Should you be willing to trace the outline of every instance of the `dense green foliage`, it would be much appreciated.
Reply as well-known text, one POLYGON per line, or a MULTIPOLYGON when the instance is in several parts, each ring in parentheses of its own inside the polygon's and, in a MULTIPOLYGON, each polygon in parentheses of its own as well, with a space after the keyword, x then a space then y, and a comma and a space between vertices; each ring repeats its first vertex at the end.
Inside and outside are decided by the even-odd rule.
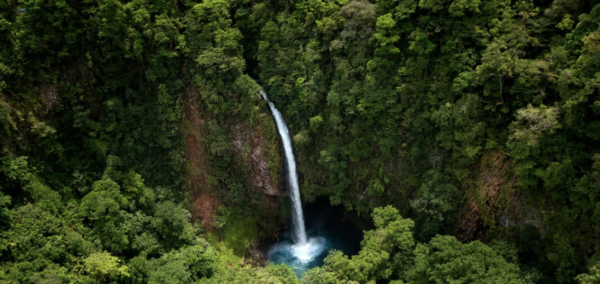
POLYGON ((209 236, 191 220, 183 142, 184 132, 183 99, 197 105, 211 118, 215 134, 208 142, 213 158, 209 162, 214 169, 209 177, 216 189, 227 188, 232 198, 221 202, 224 206, 237 204, 240 211, 254 218, 247 226, 253 226, 264 212, 263 205, 246 201, 255 198, 245 185, 245 177, 231 157, 232 142, 218 144, 214 141, 229 140, 229 132, 218 131, 229 123, 227 118, 256 120, 259 114, 257 84, 242 73, 244 66, 239 31, 232 27, 229 6, 223 1, 192 3, 133 1, 0 1, 0 126, 0 258, 0 283, 82 283, 86 282, 185 283, 211 276, 228 267, 226 263, 241 263, 228 249, 216 245, 217 239, 209 236), (185 95, 187 89, 201 89, 202 97, 185 95))
MULTIPOLYGON (((101 283, 204 283, 433 283, 598 283, 600 211, 600 5, 598 0, 299 0, 293 1, 179 0, 58 0, 52 1, 0 0, 0 283, 101 283), (239 258, 273 221, 274 208, 268 206, 267 198, 250 187, 252 171, 243 160, 250 154, 234 145, 240 128, 265 132, 272 147, 278 142, 257 84, 250 76, 257 78, 288 121, 298 155, 304 199, 329 196, 331 203, 373 218, 374 229, 365 233, 360 254, 351 257, 332 251, 322 268, 311 270, 299 281, 287 266, 251 267, 239 258), (191 175, 197 175, 220 206, 211 232, 192 219, 191 175), (201 138, 200 160, 189 159, 188 131, 201 138), (465 222, 480 233, 457 239, 465 222), (185 115, 188 109, 199 114, 201 127, 185 115), (202 163, 202 173, 195 173, 189 163, 202 163), (503 161, 497 170, 491 157, 503 161), (468 224, 470 214, 481 216, 468 224)), ((278 157, 271 157, 268 170, 277 173, 278 157)))
POLYGON ((427 242, 437 234, 461 234, 461 211, 467 211, 476 202, 483 220, 468 225, 482 227, 481 240, 501 239, 516 245, 519 262, 529 277, 541 283, 569 283, 579 273, 586 271, 586 260, 596 261, 600 205, 598 179, 600 126, 599 67, 600 6, 597 1, 560 0, 534 1, 525 0, 463 1, 420 0, 322 1, 297 2, 274 9, 263 9, 270 4, 254 4, 251 19, 260 19, 256 67, 252 71, 259 76, 270 97, 283 111, 292 130, 304 173, 303 192, 305 196, 328 195, 333 203, 368 215, 377 206, 393 204, 414 221, 418 240, 427 242), (496 176, 488 170, 491 153, 505 160, 506 164, 496 176), (499 199, 487 200, 489 186, 501 188, 499 199))
POLYGON ((508 262, 492 248, 478 241, 466 245, 462 244, 452 236, 436 236, 427 244, 421 244, 415 245, 411 230, 414 225, 410 219, 403 219, 395 208, 390 206, 383 208, 376 208, 373 213, 373 219, 376 229, 365 233, 365 238, 361 244, 361 251, 350 259, 340 252, 330 252, 323 267, 310 270, 301 278, 303 283, 333 284, 340 283, 367 283, 372 284, 387 281, 393 283, 526 283, 520 278, 518 266, 508 262), (393 280, 399 278, 403 280, 393 280))

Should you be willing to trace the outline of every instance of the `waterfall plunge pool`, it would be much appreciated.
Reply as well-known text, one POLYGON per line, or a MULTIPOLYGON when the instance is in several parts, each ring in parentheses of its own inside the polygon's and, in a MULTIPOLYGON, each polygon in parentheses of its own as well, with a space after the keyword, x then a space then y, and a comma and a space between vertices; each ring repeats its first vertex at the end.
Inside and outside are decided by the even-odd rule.
POLYGON ((328 254, 329 250, 334 249, 342 251, 347 255, 353 255, 358 253, 363 235, 362 231, 353 218, 349 217, 341 206, 331 206, 329 202, 328 198, 318 198, 314 203, 304 204, 304 216, 308 241, 303 244, 295 244, 293 236, 293 226, 289 226, 279 233, 279 238, 274 240, 268 245, 267 254, 269 260, 276 264, 284 263, 293 268, 298 276, 301 276, 303 272, 311 268, 323 265, 323 260, 328 254))
POLYGON ((301 201, 300 191, 292 142, 288 128, 281 113, 269 99, 265 91, 261 90, 260 94, 268 104, 282 142, 286 164, 286 179, 290 194, 292 222, 288 230, 284 231, 268 251, 267 255, 269 260, 277 264, 285 263, 292 267, 299 276, 306 270, 323 264, 323 260, 331 249, 336 249, 351 255, 357 252, 362 233, 353 226, 349 226, 344 216, 339 214, 341 209, 333 210, 329 203, 316 202, 313 207, 309 206, 304 207, 301 201))

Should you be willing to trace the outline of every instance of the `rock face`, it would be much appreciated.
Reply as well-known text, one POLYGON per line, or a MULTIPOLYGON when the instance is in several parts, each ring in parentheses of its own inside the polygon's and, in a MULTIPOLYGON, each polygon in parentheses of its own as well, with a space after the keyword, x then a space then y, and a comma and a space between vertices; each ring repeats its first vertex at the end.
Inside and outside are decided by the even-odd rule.
POLYGON ((59 104, 60 102, 56 85, 44 85, 40 87, 40 101, 42 102, 44 109, 44 114, 48 114, 48 113, 54 106, 59 104))
MULTIPOLYGON (((239 122, 228 127, 230 149, 233 153, 236 166, 243 169, 246 189, 262 193, 269 209, 275 208, 280 194, 279 177, 278 173, 280 162, 279 142, 274 123, 265 109, 257 122, 252 125, 246 122, 239 122)), ((187 170, 186 178, 190 191, 191 209, 193 216, 199 220, 202 226, 210 231, 214 230, 213 223, 219 207, 222 203, 219 199, 218 190, 207 181, 207 177, 211 174, 210 159, 210 154, 207 142, 209 120, 198 106, 198 92, 191 88, 186 91, 184 107, 185 118, 183 122, 187 170)))
POLYGON ((491 224, 498 208, 497 201, 502 190, 512 188, 515 181, 507 176, 507 170, 511 160, 503 159, 503 154, 499 151, 494 151, 482 159, 480 172, 475 189, 471 193, 467 200, 466 206, 462 211, 459 219, 458 230, 458 235, 461 240, 466 241, 477 239, 483 239, 485 233, 491 224))
POLYGON ((501 151, 497 150, 487 154, 482 158, 479 176, 477 182, 472 190, 468 192, 467 201, 465 206, 461 212, 457 226, 457 235, 460 240, 464 242, 470 241, 478 239, 483 240, 488 230, 493 226, 507 228, 511 226, 516 226, 524 224, 536 226, 542 235, 545 229, 541 212, 536 208, 527 205, 520 194, 515 192, 516 180, 511 174, 510 164, 512 160, 505 157, 501 151))
POLYGON ((277 175, 273 175, 268 166, 270 161, 273 168, 277 169, 273 160, 278 158, 276 150, 275 153, 268 143, 270 142, 266 139, 264 131, 252 130, 247 124, 239 124, 234 127, 233 133, 235 149, 237 153, 242 159, 243 163, 249 167, 251 173, 250 181, 250 185, 253 190, 261 192, 266 195, 271 196, 280 196, 277 184, 277 175))

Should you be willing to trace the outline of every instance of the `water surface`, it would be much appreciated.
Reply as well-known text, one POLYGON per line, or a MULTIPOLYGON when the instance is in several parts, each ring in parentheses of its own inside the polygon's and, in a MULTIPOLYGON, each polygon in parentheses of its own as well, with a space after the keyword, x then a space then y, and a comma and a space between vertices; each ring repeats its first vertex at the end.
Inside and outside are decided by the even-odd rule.
POLYGON ((299 276, 305 271, 311 268, 323 265, 323 260, 331 249, 339 250, 348 255, 353 255, 358 253, 363 234, 361 229, 358 228, 355 222, 345 215, 343 208, 339 207, 332 207, 329 203, 328 199, 319 199, 314 203, 305 205, 304 212, 308 241, 303 244, 295 244, 293 233, 289 228, 280 233, 280 238, 272 243, 268 251, 268 259, 276 264, 285 263, 294 269, 299 276))

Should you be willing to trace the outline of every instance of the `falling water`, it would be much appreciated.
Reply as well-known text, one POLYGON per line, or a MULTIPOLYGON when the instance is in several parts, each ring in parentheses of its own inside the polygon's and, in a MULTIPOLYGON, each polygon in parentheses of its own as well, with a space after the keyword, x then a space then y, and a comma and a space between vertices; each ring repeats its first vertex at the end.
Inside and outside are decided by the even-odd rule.
POLYGON ((283 143, 287 165, 287 180, 288 180, 291 193, 291 198, 293 202, 293 210, 292 215, 294 227, 295 240, 297 244, 303 244, 307 243, 307 236, 305 230, 305 226, 300 194, 294 154, 288 128, 283 119, 281 114, 271 101, 270 102, 265 92, 261 90, 260 92, 262 96, 268 103, 270 108, 283 143))

